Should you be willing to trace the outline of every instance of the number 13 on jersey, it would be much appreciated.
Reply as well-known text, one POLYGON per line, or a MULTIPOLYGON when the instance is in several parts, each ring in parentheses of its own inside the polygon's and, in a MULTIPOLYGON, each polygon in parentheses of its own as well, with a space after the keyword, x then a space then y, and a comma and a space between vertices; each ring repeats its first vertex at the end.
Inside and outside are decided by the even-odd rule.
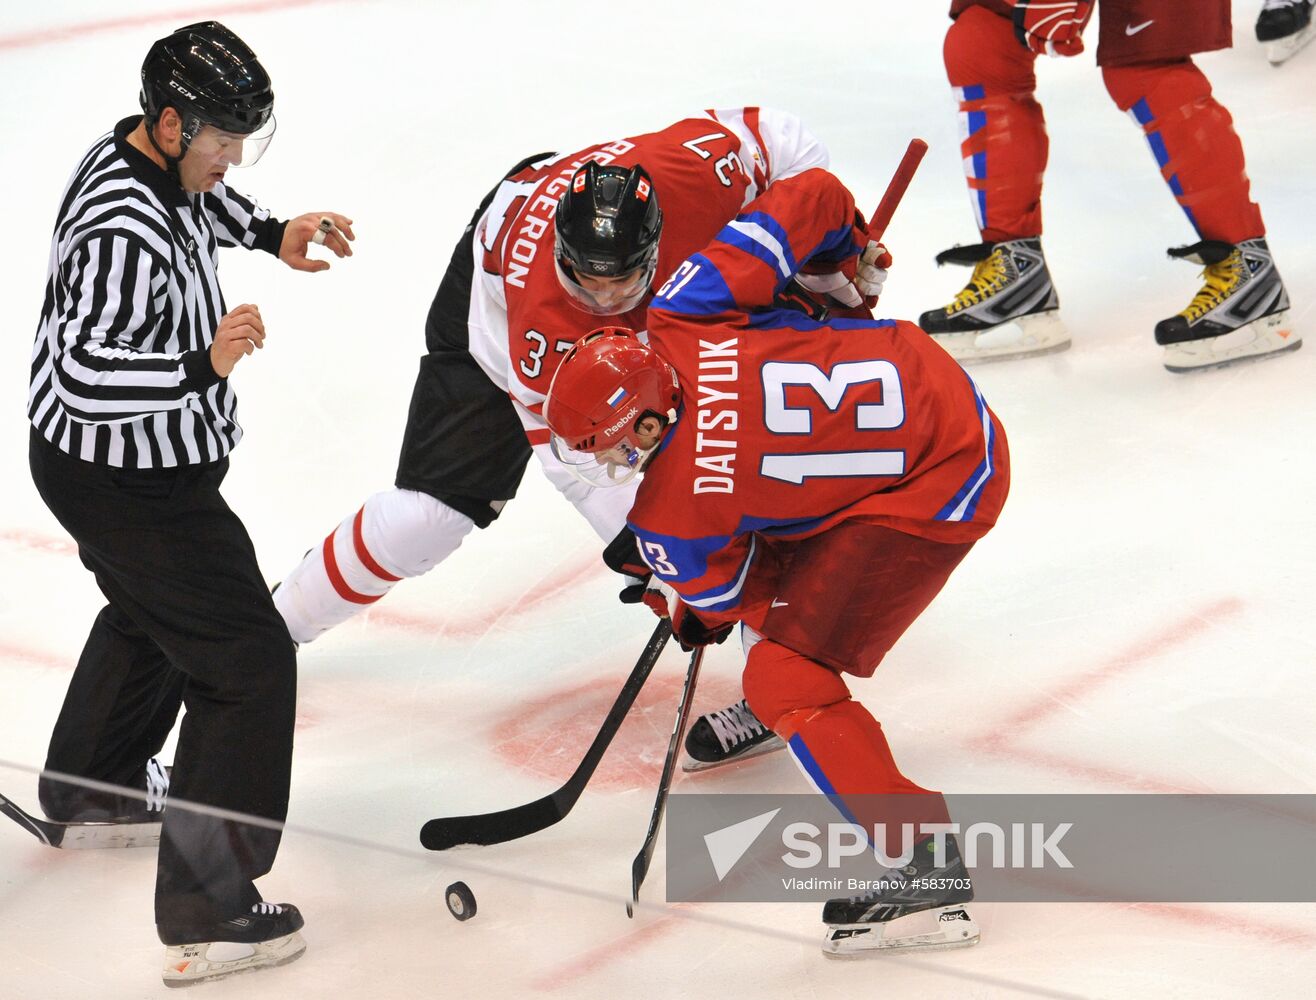
MULTIPOLYGON (((807 407, 787 404, 787 387, 810 387, 828 410, 839 413, 853 387, 872 384, 880 386, 881 402, 851 402, 855 431, 879 431, 897 429, 905 422, 903 390, 897 369, 890 361, 877 359, 838 363, 828 372, 809 362, 768 362, 760 368, 764 397, 764 425, 770 433, 778 435, 808 435, 813 433, 813 415, 807 407)), ((759 473, 765 477, 798 485, 812 477, 895 477, 905 474, 905 451, 866 448, 861 450, 833 450, 762 455, 759 473)))

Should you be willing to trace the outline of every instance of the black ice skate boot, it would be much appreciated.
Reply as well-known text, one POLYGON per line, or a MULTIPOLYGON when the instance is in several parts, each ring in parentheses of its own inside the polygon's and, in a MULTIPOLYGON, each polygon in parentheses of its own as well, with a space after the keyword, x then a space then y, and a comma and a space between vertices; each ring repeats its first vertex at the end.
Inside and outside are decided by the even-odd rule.
POLYGON ((171 769, 152 757, 145 766, 144 774, 137 784, 137 790, 145 792, 145 799, 81 786, 43 774, 39 786, 39 797, 43 812, 51 819, 61 823, 134 825, 139 824, 154 824, 158 826, 162 822, 171 769))
POLYGON ((887 950, 927 950, 966 947, 978 943, 981 931, 964 906, 973 899, 972 885, 954 836, 946 836, 944 858, 937 859, 934 838, 915 845, 910 863, 902 868, 890 870, 879 879, 879 886, 865 895, 826 902, 822 917, 827 929, 822 951, 831 957, 851 957, 887 950))
POLYGON ((157 928, 161 941, 167 945, 162 979, 167 987, 179 987, 216 979, 242 972, 285 964, 299 957, 307 946, 298 931, 304 926, 304 920, 295 905, 260 902, 254 905, 249 913, 206 927, 172 927, 160 924, 157 928))
POLYGON ((1165 347, 1164 364, 1169 371, 1180 373, 1209 369, 1295 350, 1301 346, 1301 338, 1289 324, 1289 301, 1264 237, 1233 244, 1209 240, 1169 250, 1170 256, 1203 265, 1204 285, 1184 311, 1155 325, 1156 342, 1165 347))
POLYGON ((1308 43, 1316 33, 1316 25, 1313 25, 1312 16, 1316 0, 1265 0, 1255 28, 1257 40, 1265 45, 1268 61, 1275 66, 1284 63, 1308 43))
POLYGON ((937 264, 974 265, 970 281, 949 305, 923 313, 918 324, 959 362, 1000 360, 1062 351, 1070 346, 1070 337, 1058 317, 1058 300, 1038 237, 1001 242, 954 247, 937 255, 937 264))
POLYGON ((684 743, 688 757, 683 762, 683 770, 687 772, 700 771, 747 759, 784 748, 785 743, 762 723, 743 700, 724 709, 704 714, 692 725, 684 743))

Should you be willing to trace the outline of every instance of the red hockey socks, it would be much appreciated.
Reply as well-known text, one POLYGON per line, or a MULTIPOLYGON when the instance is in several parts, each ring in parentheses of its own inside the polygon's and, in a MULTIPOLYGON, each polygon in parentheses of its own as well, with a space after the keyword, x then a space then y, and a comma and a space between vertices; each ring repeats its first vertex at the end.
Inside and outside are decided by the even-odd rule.
POLYGON ((903 846, 901 824, 948 823, 945 804, 940 794, 917 785, 902 774, 895 763, 880 724, 861 704, 853 701, 844 681, 835 671, 765 638, 752 647, 744 671, 744 693, 754 714, 787 742, 794 757, 811 782, 849 819, 870 834, 875 823, 885 823, 887 837, 883 847, 889 857, 898 857, 903 846), (897 796, 886 800, 877 796, 897 796))
POLYGON ((1036 82, 1034 70, 1035 55, 1017 43, 1011 21, 977 5, 964 11, 947 32, 943 51, 947 75, 958 99, 963 163, 977 224, 985 243, 1040 236, 1042 229, 1041 202, 1042 181, 1048 155, 1048 141, 1042 109, 1034 97, 1036 82))
POLYGON ((1165 180, 1201 238, 1236 244, 1266 234, 1259 207, 1252 201, 1241 142, 1234 129, 1230 113, 1213 98, 1209 81, 1190 59, 1166 63, 1108 67, 1102 70, 1107 90, 1119 108, 1127 112, 1141 127, 1165 180))

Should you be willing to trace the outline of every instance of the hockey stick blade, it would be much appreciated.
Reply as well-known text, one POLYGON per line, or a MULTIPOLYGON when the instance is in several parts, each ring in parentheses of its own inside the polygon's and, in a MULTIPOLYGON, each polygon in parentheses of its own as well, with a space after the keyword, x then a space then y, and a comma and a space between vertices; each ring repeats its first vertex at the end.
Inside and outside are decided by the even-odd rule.
POLYGON ((156 846, 160 841, 161 823, 124 823, 62 822, 39 819, 31 815, 4 796, 0 794, 0 813, 10 818, 44 844, 52 847, 66 849, 94 849, 156 846))
POLYGON ((884 195, 869 220, 869 240, 880 242, 921 161, 928 149, 928 144, 919 137, 911 140, 889 183, 884 195))
POLYGON ((659 785, 657 796, 644 842, 632 865, 632 895, 626 906, 628 917, 634 917, 634 906, 638 903, 640 888, 650 867, 672 780, 679 748, 684 737, 705 647, 697 647, 691 657, 659 785))
POLYGON ((491 845, 529 836, 561 821, 573 808, 634 703, 672 634, 670 620, 664 619, 659 622, 635 666, 619 693, 604 722, 582 760, 565 784, 552 793, 532 802, 508 809, 477 815, 437 818, 427 821, 421 829, 420 842, 426 849, 440 851, 463 845, 491 845))

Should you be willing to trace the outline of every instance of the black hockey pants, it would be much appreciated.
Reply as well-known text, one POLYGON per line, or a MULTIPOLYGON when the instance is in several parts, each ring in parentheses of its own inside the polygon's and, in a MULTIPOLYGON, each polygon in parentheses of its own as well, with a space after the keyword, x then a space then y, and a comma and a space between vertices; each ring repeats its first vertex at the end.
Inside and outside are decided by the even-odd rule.
MULTIPOLYGON (((163 470, 121 470, 75 459, 31 433, 30 469, 43 500, 77 543, 80 556, 109 602, 96 618, 72 679, 50 743, 46 769, 131 786, 138 785, 145 761, 160 749, 182 705, 187 709, 179 732, 157 870, 156 919, 162 939, 237 916, 261 898, 252 880, 270 871, 281 832, 173 807, 178 799, 282 822, 287 811, 296 693, 296 651, 263 581, 248 533, 218 492, 228 462, 163 470)), ((42 805, 61 802, 69 785, 42 778, 42 805)))

